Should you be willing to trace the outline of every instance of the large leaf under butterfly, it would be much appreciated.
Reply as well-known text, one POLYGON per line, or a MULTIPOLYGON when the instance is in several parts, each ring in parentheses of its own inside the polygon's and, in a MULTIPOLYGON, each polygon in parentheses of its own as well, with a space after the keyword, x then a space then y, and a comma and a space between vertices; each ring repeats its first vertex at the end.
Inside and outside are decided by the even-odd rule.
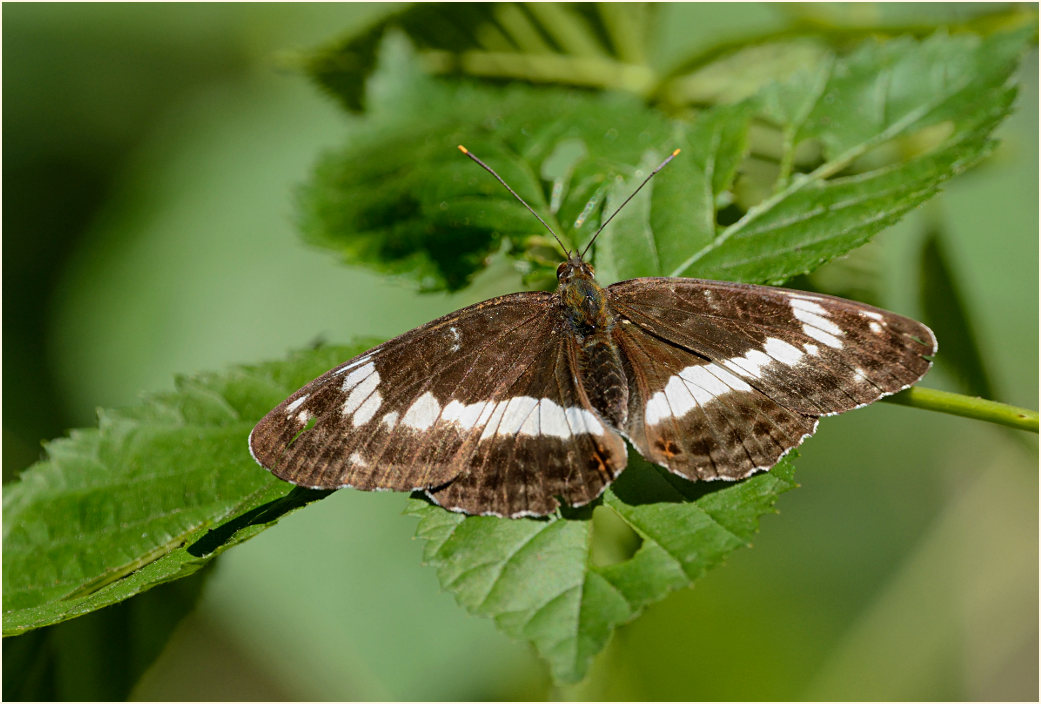
POLYGON ((596 499, 627 465, 626 438, 648 459, 689 480, 740 479, 770 467, 815 430, 819 417, 857 408, 916 383, 929 369, 937 342, 928 327, 903 316, 844 299, 780 288, 682 278, 637 278, 601 288, 581 255, 572 251, 558 268, 558 291, 516 293, 481 302, 420 326, 332 369, 291 395, 256 425, 248 441, 255 460, 281 478, 310 488, 421 491, 445 508, 470 514, 516 517, 548 515, 562 503, 581 506, 596 499))

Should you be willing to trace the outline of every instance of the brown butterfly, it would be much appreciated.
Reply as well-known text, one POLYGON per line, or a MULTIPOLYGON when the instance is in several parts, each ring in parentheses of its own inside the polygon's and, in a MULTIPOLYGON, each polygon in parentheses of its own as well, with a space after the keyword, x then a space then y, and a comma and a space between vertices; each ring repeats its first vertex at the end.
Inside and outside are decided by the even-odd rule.
MULTIPOLYGON (((332 369, 288 397, 257 424, 248 439, 253 458, 280 478, 312 489, 421 490, 446 509, 474 514, 514 517, 548 515, 562 503, 579 506, 595 500, 627 465, 626 438, 648 460, 691 480, 740 479, 769 468, 816 429, 819 417, 854 409, 915 384, 927 371, 937 347, 931 329, 907 317, 836 297, 772 287, 683 278, 638 278, 600 287, 582 255, 561 245, 567 258, 557 269, 558 290, 514 293, 482 302, 420 326, 332 369)), ((550 227, 489 167, 461 146, 460 150, 491 173, 555 235, 550 227)), ((678 149, 649 175, 625 203, 676 155, 678 149)))

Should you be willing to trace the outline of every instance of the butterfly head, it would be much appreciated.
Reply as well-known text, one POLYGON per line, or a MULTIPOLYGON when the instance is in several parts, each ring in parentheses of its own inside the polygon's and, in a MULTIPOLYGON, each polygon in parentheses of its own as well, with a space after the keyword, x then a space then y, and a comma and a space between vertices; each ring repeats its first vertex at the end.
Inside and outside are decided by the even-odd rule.
POLYGON ((571 253, 567 261, 561 263, 557 268, 556 276, 559 284, 563 287, 571 284, 580 279, 589 280, 593 280, 595 272, 592 266, 581 259, 581 256, 576 253, 571 253))
POLYGON ((567 261, 560 264, 557 270, 558 292, 567 317, 577 334, 582 337, 608 327, 608 316, 605 293, 595 280, 593 268, 576 253, 571 253, 567 261))

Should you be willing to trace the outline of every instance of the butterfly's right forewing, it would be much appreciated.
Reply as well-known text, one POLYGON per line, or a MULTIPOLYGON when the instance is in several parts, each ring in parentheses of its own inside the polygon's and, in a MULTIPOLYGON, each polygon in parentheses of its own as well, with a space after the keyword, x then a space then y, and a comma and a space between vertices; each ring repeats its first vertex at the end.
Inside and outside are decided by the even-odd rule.
POLYGON ((645 456, 690 479, 740 478, 775 464, 781 456, 815 430, 818 417, 856 408, 915 383, 928 369, 937 345, 928 327, 888 311, 834 297, 777 288, 691 279, 647 278, 616 283, 608 288, 611 307, 620 322, 615 334, 629 366, 630 408, 626 433, 645 456))

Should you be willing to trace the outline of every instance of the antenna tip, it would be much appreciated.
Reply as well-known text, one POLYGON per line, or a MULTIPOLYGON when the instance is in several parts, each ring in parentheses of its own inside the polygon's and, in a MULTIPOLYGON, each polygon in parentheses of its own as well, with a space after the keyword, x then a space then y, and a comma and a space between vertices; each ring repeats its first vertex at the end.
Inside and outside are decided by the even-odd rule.
POLYGON ((469 151, 462 145, 457 145, 459 150, 464 154, 469 154, 469 151))
POLYGON ((677 148, 672 153, 672 157, 674 157, 680 153, 681 151, 681 149, 677 148))

